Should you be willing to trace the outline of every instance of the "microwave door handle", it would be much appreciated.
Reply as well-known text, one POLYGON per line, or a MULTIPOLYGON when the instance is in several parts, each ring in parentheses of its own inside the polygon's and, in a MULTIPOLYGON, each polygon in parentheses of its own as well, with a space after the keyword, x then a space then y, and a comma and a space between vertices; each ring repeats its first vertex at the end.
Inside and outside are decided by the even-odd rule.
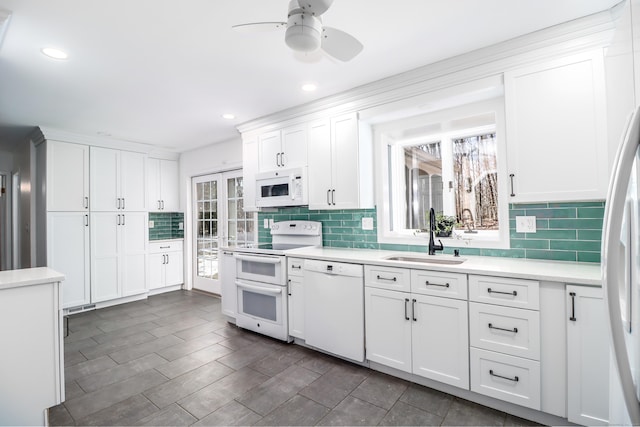
POLYGON ((241 288, 246 289, 260 293, 265 293, 275 295, 282 294, 282 287, 273 287, 257 286, 242 282, 238 280, 235 282, 237 287, 241 288))
POLYGON ((295 200, 295 195, 295 174, 291 174, 290 177, 290 189, 289 193, 290 193, 291 200, 295 200))
POLYGON ((255 262, 262 263, 275 264, 279 264, 281 261, 281 259, 277 257, 266 257, 246 255, 237 254, 236 257, 237 260, 255 262))

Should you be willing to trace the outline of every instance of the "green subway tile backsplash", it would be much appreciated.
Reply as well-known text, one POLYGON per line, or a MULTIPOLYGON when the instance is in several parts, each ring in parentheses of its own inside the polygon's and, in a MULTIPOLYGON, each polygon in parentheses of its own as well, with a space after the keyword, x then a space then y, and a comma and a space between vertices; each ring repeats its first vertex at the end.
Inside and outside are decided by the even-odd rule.
POLYGON ((149 212, 149 221, 154 223, 154 227, 149 229, 149 240, 179 239, 184 237, 184 214, 180 212, 149 212))
MULTIPOLYGON (((459 248, 462 254, 505 257, 599 263, 602 224, 604 212, 604 201, 593 202, 512 204, 509 208, 511 249, 459 248), (515 229, 515 216, 536 216, 537 233, 517 233, 515 229)), ((282 208, 275 212, 261 212, 258 216, 258 224, 263 224, 264 219, 273 219, 273 221, 296 220, 310 220, 323 222, 323 245, 329 247, 377 249, 397 251, 415 251, 422 252, 426 250, 424 246, 416 245, 388 244, 378 243, 376 209, 324 211, 302 208, 282 208), (362 217, 371 217, 374 221, 374 230, 361 230, 362 217)), ((271 238, 269 230, 259 227, 259 242, 269 242, 271 238)), ((446 247, 444 253, 452 254, 454 248, 446 247)))

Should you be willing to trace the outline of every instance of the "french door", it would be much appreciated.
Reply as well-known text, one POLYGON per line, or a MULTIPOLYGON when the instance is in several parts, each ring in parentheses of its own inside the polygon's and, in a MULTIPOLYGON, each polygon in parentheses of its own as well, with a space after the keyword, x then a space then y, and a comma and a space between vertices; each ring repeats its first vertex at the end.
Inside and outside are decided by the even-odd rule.
POLYGON ((193 222, 193 251, 195 255, 193 259, 193 288, 220 295, 221 289, 219 271, 220 262, 219 249, 228 245, 234 245, 257 241, 257 215, 253 212, 245 212, 243 208, 243 182, 241 169, 227 172, 197 177, 192 178, 193 222))

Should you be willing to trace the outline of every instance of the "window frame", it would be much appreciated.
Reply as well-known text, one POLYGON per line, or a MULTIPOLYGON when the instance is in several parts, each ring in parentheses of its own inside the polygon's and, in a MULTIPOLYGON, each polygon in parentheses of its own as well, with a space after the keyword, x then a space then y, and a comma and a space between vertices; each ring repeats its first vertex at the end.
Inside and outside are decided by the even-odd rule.
MULTIPOLYGON (((419 233, 415 236, 413 228, 394 231, 391 226, 394 216, 392 204, 405 203, 405 194, 392 193, 391 170, 390 145, 408 145, 414 140, 416 144, 441 140, 441 150, 451 150, 440 136, 447 135, 449 141, 453 135, 458 137, 488 130, 496 133, 497 151, 498 195, 498 217, 501 228, 497 231, 484 231, 477 234, 468 234, 455 230, 451 238, 440 238, 445 246, 460 248, 485 248, 506 249, 510 248, 510 234, 507 165, 507 151, 505 125, 504 98, 501 96, 482 101, 464 103, 464 97, 461 97, 461 105, 372 125, 375 155, 375 172, 377 179, 376 191, 377 219, 377 232, 378 244, 405 244, 419 246, 428 246, 429 233, 419 233), (449 124, 454 120, 493 112, 495 119, 495 125, 480 125, 463 129, 451 130, 449 124), (403 130, 417 128, 425 124, 440 124, 442 130, 413 138, 401 138, 403 130)), ((443 182, 445 182, 445 166, 443 165, 443 182)), ((454 168, 452 164, 446 168, 454 168)))

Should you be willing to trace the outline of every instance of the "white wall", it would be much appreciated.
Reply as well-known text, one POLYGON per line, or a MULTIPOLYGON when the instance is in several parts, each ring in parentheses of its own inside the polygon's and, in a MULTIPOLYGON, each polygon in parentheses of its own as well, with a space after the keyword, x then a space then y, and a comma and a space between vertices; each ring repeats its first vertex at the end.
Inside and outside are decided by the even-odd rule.
POLYGON ((180 206, 185 215, 185 255, 184 259, 185 273, 185 289, 192 289, 193 267, 193 249, 191 185, 191 178, 197 176, 242 168, 242 142, 240 137, 234 139, 182 153, 180 157, 180 206))

